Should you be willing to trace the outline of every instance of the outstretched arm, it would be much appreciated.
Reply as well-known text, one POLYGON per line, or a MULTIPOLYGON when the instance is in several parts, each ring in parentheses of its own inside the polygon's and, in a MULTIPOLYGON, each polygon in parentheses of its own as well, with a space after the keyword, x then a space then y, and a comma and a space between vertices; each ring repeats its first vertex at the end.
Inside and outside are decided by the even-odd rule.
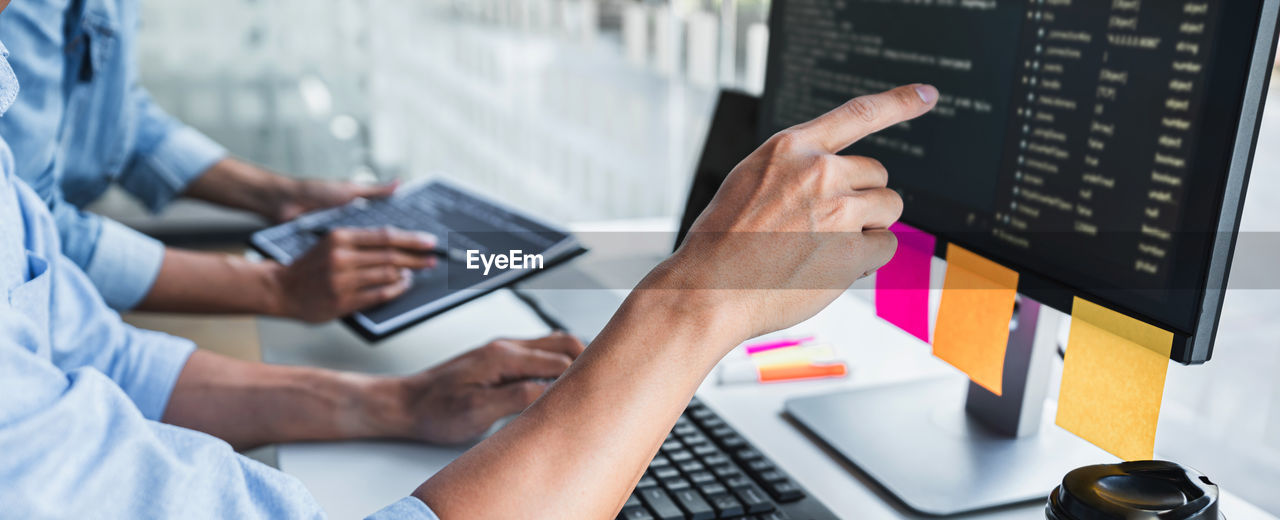
POLYGON ((164 422, 213 434, 239 449, 277 442, 336 440, 363 438, 400 438, 435 443, 456 443, 472 439, 487 430, 497 419, 520 412, 544 392, 549 380, 559 376, 584 348, 578 340, 564 333, 533 340, 497 340, 423 372, 405 377, 384 377, 304 367, 244 362, 200 350, 193 353, 181 371, 163 418, 164 422))
POLYGON ((605 518, 614 516, 699 384, 723 355, 748 337, 793 325, 822 309, 860 277, 889 261, 897 243, 885 229, 901 215, 901 198, 886 188, 887 174, 877 160, 834 155, 865 136, 930 111, 939 95, 932 87, 910 86, 852 101, 814 121, 780 133, 740 164, 726 181, 679 251, 642 281, 603 332, 562 378, 520 417, 431 478, 414 493, 444 518, 507 518, 516 517, 605 518))

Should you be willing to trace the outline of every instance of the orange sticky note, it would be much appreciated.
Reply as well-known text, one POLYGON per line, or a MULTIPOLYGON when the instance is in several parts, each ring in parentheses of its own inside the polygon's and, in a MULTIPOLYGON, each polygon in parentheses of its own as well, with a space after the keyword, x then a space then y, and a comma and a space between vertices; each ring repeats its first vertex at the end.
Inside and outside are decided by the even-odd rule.
POLYGON ((1057 424, 1109 452, 1125 460, 1149 460, 1153 458, 1156 431, 1173 338, 1172 333, 1115 312, 1082 299, 1075 297, 1056 420, 1057 424))
POLYGON ((948 245, 946 274, 943 293, 934 332, 934 355, 968 374, 971 380, 997 395, 1002 395, 1003 369, 1017 289, 1018 273, 957 246, 948 245))

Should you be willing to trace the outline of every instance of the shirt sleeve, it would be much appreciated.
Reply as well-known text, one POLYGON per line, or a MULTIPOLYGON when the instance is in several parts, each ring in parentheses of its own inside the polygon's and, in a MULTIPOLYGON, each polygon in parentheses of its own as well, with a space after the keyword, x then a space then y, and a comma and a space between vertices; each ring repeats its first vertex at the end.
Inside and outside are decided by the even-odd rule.
POLYGON ((123 391, 104 374, 89 366, 65 373, 6 337, 0 337, 0 396, 0 448, 0 502, 9 518, 322 518, 324 513, 298 480, 235 453, 227 443, 201 433, 148 420, 123 391))
POLYGON ((137 134, 136 145, 119 179, 120 185, 140 200, 152 211, 158 211, 186 189, 187 185, 228 154, 227 150, 203 134, 173 118, 155 103, 146 89, 136 84, 136 77, 127 102, 134 104, 134 113, 137 118, 137 134))
POLYGON ((160 241, 108 218, 77 208, 61 199, 60 195, 50 205, 60 236, 64 254, 85 272, 109 307, 122 312, 136 307, 151 290, 162 266, 166 248, 160 241))
POLYGON ((320 518, 324 513, 298 480, 236 454, 227 443, 203 433, 156 422, 162 415, 179 374, 194 347, 191 342, 127 326, 104 304, 80 269, 61 254, 52 218, 35 193, 16 182, 30 281, 9 291, 8 298, 0 300, 0 444, 0 503, 7 518, 320 518))
POLYGON ((50 358, 53 364, 66 373, 82 368, 92 368, 112 379, 149 419, 160 419, 178 375, 195 346, 187 340, 155 332, 141 330, 124 323, 116 312, 110 309, 81 269, 61 253, 60 240, 55 222, 37 195, 23 183, 15 183, 15 190, 22 210, 26 232, 26 248, 46 260, 48 273, 48 308, 50 358))
POLYGON ((366 520, 439 520, 432 510, 422 501, 414 497, 406 497, 366 518, 366 520))

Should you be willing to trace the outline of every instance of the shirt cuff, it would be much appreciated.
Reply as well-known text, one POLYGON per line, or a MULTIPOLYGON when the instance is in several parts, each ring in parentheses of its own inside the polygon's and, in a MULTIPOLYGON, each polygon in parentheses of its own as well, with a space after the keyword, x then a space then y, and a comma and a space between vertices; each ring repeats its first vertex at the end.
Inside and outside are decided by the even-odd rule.
POLYGON ((121 177, 120 181, 127 191, 135 195, 153 212, 158 211, 186 189, 187 185, 228 154, 226 149, 192 127, 180 126, 167 134, 163 141, 139 160, 128 174, 121 177))
POLYGON ((148 420, 161 421, 176 383, 189 358, 196 348, 195 344, 189 340, 159 332, 139 329, 129 326, 129 333, 134 336, 129 341, 138 345, 137 351, 139 356, 135 369, 137 374, 130 374, 126 381, 117 382, 148 420))
POLYGON ((366 518, 366 520, 397 520, 404 519, 427 520, 439 520, 432 510, 423 502, 417 498, 413 497, 406 497, 366 518))
POLYGON ((136 306, 151 289, 158 275, 164 256, 164 247, 161 242, 115 221, 104 218, 101 222, 101 230, 94 253, 85 269, 86 274, 98 289, 107 305, 118 311, 129 310, 136 306))

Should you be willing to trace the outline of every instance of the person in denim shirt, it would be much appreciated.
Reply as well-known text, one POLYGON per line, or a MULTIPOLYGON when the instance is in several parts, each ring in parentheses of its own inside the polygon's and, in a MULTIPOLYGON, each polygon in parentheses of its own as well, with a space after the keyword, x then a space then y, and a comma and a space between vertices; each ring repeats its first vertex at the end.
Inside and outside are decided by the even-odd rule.
POLYGON ((11 144, 19 175, 39 194, 54 214, 67 255, 85 271, 112 308, 184 312, 252 313, 291 317, 318 323, 397 297, 409 287, 411 270, 433 267, 437 261, 425 252, 434 246, 436 237, 396 230, 343 230, 324 239, 320 245, 288 267, 272 262, 253 263, 242 258, 163 247, 160 242, 111 220, 83 210, 115 183, 156 212, 176 197, 187 196, 254 212, 273 222, 288 220, 306 211, 344 204, 358 197, 380 197, 392 193, 395 184, 365 187, 348 183, 294 180, 229 157, 221 146, 163 112, 138 83, 136 48, 139 0, 25 0, 12 6, 0 20, 0 30, 14 55, 10 62, 26 92, 0 123, 0 134, 11 144))
MULTIPOLYGON (((381 377, 235 361, 195 349, 191 342, 127 326, 106 305, 85 274, 61 250, 59 233, 44 200, 15 177, 12 155, 0 136, 0 451, 0 514, 17 518, 320 518, 324 514, 298 480, 237 454, 232 448, 284 441, 385 437, 448 441, 477 436, 498 416, 528 409, 404 497, 370 518, 614 518, 702 380, 723 356, 749 338, 796 325, 825 307, 861 276, 887 263, 897 245, 888 228, 903 211, 900 197, 885 187, 888 175, 876 160, 834 155, 866 135, 929 112, 939 97, 935 88, 914 85, 858 99, 823 116, 778 134, 734 169, 678 250, 643 279, 588 349, 562 335, 528 342, 497 342, 418 375, 381 377), (441 395, 471 395, 440 410, 441 395), (536 379, 559 377, 547 390, 536 379), (572 353, 582 352, 570 370, 564 370, 572 353)), ((0 119, 19 91, 0 43, 0 119)))
MULTIPOLYGON (((325 516, 311 495, 295 478, 240 455, 234 450, 276 442, 365 438, 392 438, 453 444, 482 434, 499 418, 522 410, 545 390, 545 379, 559 376, 583 347, 566 334, 528 341, 500 340, 421 373, 402 377, 384 377, 239 361, 198 350, 187 340, 126 325, 105 303, 87 276, 63 251, 58 228, 44 201, 15 175, 15 163, 5 140, 0 136, 0 455, 0 516, 11 518, 317 518, 325 516)), ((407 497, 370 516, 376 519, 433 519, 437 518, 419 498, 407 497)), ((0 42, 0 121, 19 93, 19 84, 7 60, 9 52, 0 42)), ((0 0, 1 13, 9 0, 0 0)))
MULTIPOLYGON (((45 203, 14 174, 14 162, 6 142, 0 137, 0 454, 0 516, 15 518, 315 518, 325 515, 298 480, 236 453, 234 449, 275 442, 376 437, 453 443, 481 434, 498 418, 521 410, 542 392, 546 384, 533 380, 558 376, 582 346, 564 335, 529 341, 504 341, 469 353, 426 372, 406 377, 381 377, 237 361, 198 350, 187 340, 131 327, 106 305, 84 273, 61 250, 59 233, 45 203)), ((435 514, 418 498, 406 497, 369 517, 379 519, 435 519, 435 514)), ((8 52, 0 42, 0 119, 19 90, 6 58, 8 52)))

